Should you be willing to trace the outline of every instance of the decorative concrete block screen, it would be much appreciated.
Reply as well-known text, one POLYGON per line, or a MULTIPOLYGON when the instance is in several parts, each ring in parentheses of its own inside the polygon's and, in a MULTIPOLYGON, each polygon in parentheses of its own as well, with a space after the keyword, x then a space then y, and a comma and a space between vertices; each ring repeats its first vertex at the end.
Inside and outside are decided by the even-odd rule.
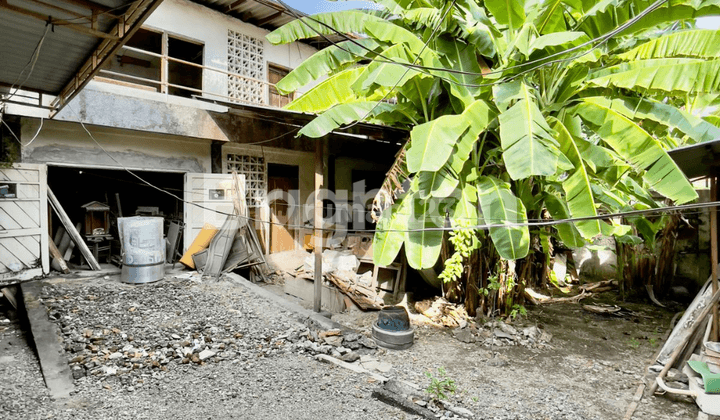
POLYGON ((264 49, 262 40, 228 29, 228 72, 239 75, 228 75, 228 96, 238 102, 261 104, 265 104, 265 74, 264 49))
POLYGON ((245 175, 246 183, 246 195, 248 206, 252 207, 265 205, 267 193, 267 166, 263 157, 259 157, 231 154, 227 154, 227 172, 231 173, 234 168, 238 174, 245 175))

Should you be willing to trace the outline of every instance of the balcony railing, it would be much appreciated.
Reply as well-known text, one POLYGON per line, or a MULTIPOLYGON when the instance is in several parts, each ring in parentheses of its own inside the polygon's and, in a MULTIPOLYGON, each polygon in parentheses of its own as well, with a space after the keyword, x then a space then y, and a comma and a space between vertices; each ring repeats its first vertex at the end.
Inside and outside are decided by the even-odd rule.
POLYGON ((267 81, 249 77, 214 67, 199 64, 184 60, 164 54, 160 54, 129 46, 123 46, 122 49, 128 51, 147 56, 160 59, 160 80, 153 79, 106 69, 99 70, 101 74, 108 76, 114 80, 121 79, 142 83, 137 87, 144 85, 150 85, 157 86, 157 90, 162 93, 170 94, 170 87, 193 93, 193 96, 214 97, 229 101, 257 105, 271 105, 270 96, 275 85, 267 81), (238 79, 247 80, 248 82, 260 84, 265 87, 262 103, 245 100, 232 96, 194 87, 174 83, 170 83, 168 66, 170 62, 201 69, 204 73, 200 76, 203 77, 206 70, 238 79))

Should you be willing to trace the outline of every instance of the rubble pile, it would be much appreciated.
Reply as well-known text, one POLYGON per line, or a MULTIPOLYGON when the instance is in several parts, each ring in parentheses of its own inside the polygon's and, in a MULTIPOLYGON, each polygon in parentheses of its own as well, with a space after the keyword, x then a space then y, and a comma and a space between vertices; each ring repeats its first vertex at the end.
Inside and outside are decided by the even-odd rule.
POLYGON ((43 288, 42 299, 48 310, 49 317, 59 325, 73 376, 77 380, 96 379, 102 381, 112 377, 131 391, 147 377, 185 365, 198 365, 227 361, 231 363, 246 362, 291 352, 308 355, 326 354, 348 362, 353 362, 376 352, 377 346, 372 338, 356 333, 344 333, 339 330, 318 331, 314 327, 298 323, 290 313, 273 310, 274 315, 260 313, 262 305, 246 304, 253 295, 241 289, 220 293, 209 290, 197 290, 203 286, 196 283, 178 280, 168 280, 139 287, 106 283, 102 286, 63 287, 47 286, 43 288))
POLYGON ((545 348, 552 339, 552 334, 534 325, 528 326, 513 326, 501 320, 491 320, 480 326, 475 323, 471 323, 464 328, 458 328, 453 331, 453 336, 460 341, 466 343, 476 343, 486 346, 521 346, 531 348, 545 348))
POLYGON ((289 344, 280 331, 292 331, 291 326, 296 324, 288 313, 278 312, 278 317, 269 317, 243 304, 243 300, 253 299, 249 293, 236 289, 231 293, 217 294, 194 290, 191 284, 175 281, 164 281, 139 287, 123 287, 121 291, 106 284, 101 287, 87 286, 74 288, 49 286, 43 288, 43 300, 46 305, 50 319, 59 324, 74 378, 78 379, 88 376, 143 376, 156 371, 166 371, 177 365, 212 363, 227 360, 244 361, 290 351, 289 344))
POLYGON ((309 328, 300 331, 294 330, 284 338, 291 342, 293 351, 308 355, 324 354, 332 356, 347 362, 354 362, 358 360, 363 356, 374 353, 378 346, 373 339, 358 333, 344 333, 338 329, 318 332, 309 328))

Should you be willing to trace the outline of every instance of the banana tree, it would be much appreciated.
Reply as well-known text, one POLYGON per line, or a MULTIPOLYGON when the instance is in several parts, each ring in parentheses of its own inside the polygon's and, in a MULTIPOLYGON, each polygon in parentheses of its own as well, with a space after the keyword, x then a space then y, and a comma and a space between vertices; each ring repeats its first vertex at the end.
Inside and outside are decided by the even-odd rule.
MULTIPOLYGON (((720 31, 694 29, 694 18, 720 13, 717 0, 375 0, 384 10, 324 13, 296 20, 267 35, 268 41, 277 44, 339 33, 349 34, 346 40, 322 50, 296 68, 277 85, 282 92, 293 92, 315 81, 317 85, 288 105, 288 109, 319 114, 298 134, 317 138, 353 122, 364 121, 408 128, 410 136, 389 173, 375 205, 380 216, 374 245, 376 264, 389 264, 404 247, 408 263, 417 270, 434 266, 440 256, 443 240, 442 227, 448 217, 457 233, 469 229, 503 261, 525 259, 540 250, 548 254, 551 237, 571 248, 581 246, 599 235, 628 236, 631 227, 598 220, 584 220, 548 228, 530 228, 533 220, 579 218, 617 211, 657 207, 659 195, 680 205, 697 199, 695 190, 665 151, 670 148, 720 137, 719 117, 713 115, 720 88, 720 31), (398 186, 409 180, 407 191, 398 186)), ((480 246, 462 247, 446 263, 445 280, 457 280, 463 273, 459 266, 480 246)), ((512 300, 500 309, 510 312, 512 300)))

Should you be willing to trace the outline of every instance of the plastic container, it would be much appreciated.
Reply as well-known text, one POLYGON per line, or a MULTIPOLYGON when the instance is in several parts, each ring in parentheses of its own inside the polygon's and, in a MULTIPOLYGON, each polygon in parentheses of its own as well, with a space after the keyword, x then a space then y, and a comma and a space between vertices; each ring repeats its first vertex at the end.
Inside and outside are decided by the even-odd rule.
POLYGON ((119 234, 122 245, 122 261, 121 282, 136 284, 154 282, 164 278, 165 268, 166 249, 163 236, 163 219, 159 217, 130 217, 128 218, 118 218, 118 226, 119 234))

